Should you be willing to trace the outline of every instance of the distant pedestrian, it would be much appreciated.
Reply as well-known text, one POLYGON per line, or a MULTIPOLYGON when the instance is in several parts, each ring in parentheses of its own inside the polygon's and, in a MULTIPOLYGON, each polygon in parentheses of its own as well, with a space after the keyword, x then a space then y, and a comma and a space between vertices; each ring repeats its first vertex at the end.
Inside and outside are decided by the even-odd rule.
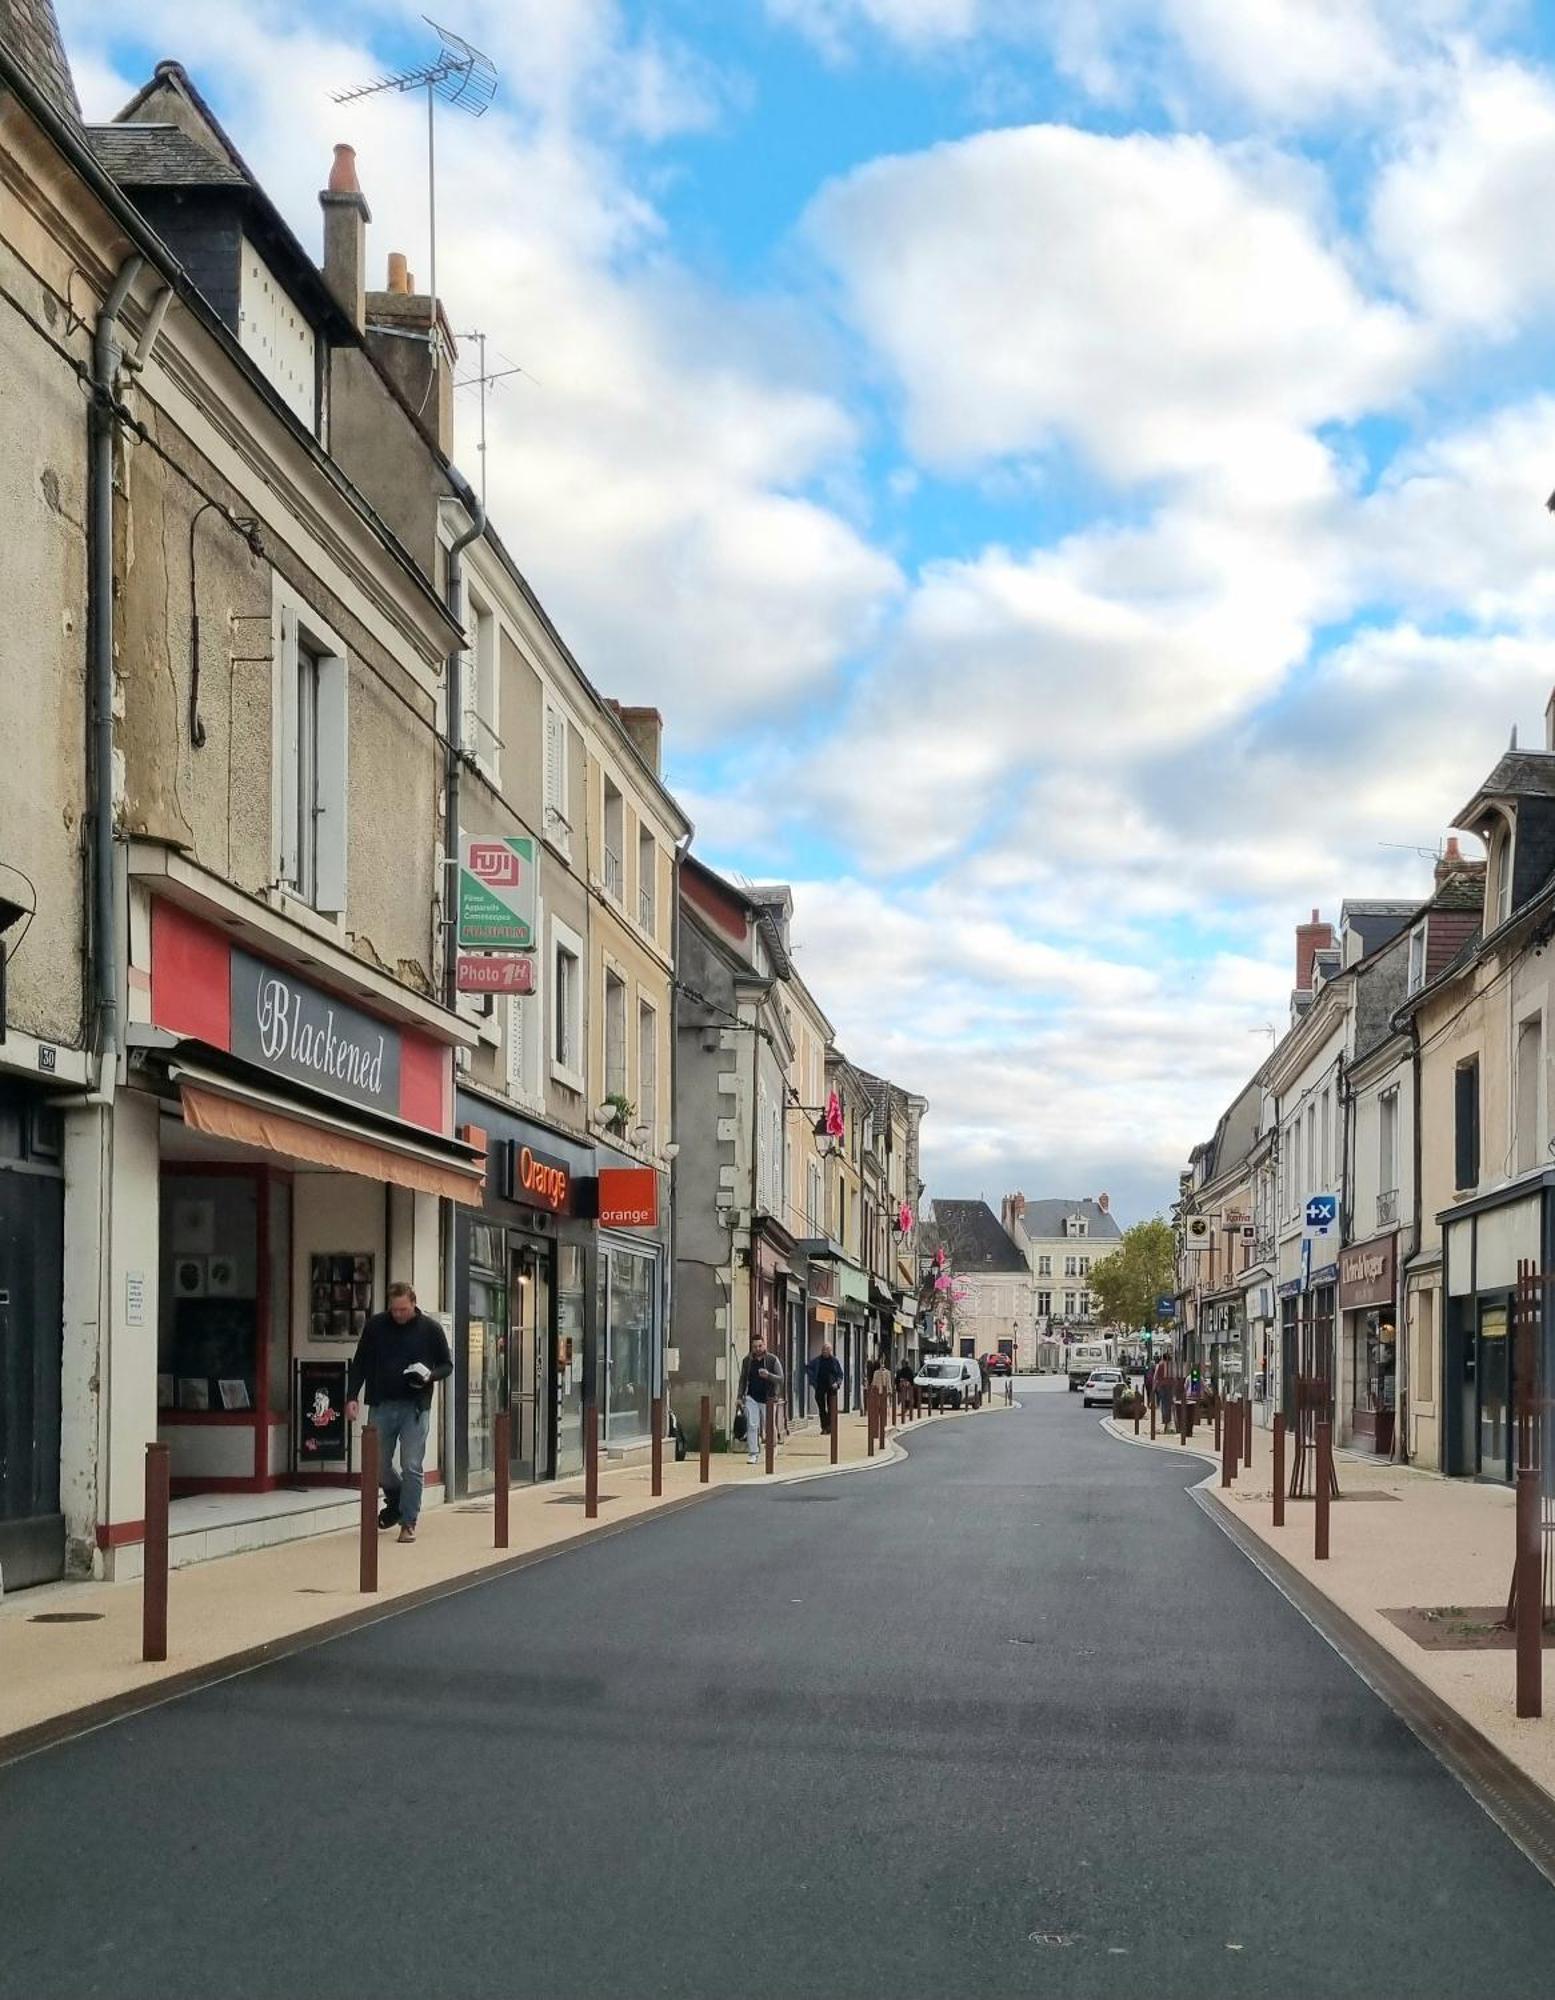
POLYGON ((758 1334, 752 1341, 749 1352, 741 1366, 738 1391, 746 1419, 746 1437, 749 1464, 757 1463, 762 1435, 762 1427, 782 1380, 782 1369, 775 1356, 768 1352, 763 1336, 758 1334))
POLYGON ((812 1359, 808 1370, 816 1401, 821 1433, 829 1434, 835 1417, 837 1392, 843 1378, 843 1371, 830 1344, 823 1342, 820 1352, 812 1359))
POLYGON ((1155 1365, 1151 1386, 1157 1405, 1161 1426, 1169 1427, 1171 1418, 1172 1384, 1170 1365, 1163 1356, 1155 1365))
POLYGON ((364 1325, 348 1374, 346 1415, 355 1420, 364 1386, 372 1424, 379 1434, 380 1478, 385 1501, 379 1515, 379 1528, 400 1527, 399 1542, 415 1542, 424 1485, 424 1465, 433 1383, 452 1374, 452 1359, 441 1323, 419 1310, 415 1291, 407 1282, 389 1285, 386 1311, 374 1314, 364 1325), (399 1465, 393 1464, 397 1446, 399 1465))
POLYGON ((914 1379, 912 1366, 905 1357, 897 1366, 895 1377, 899 1412, 905 1412, 912 1404, 914 1393, 914 1379))
POLYGON ((886 1352, 882 1351, 875 1356, 871 1365, 869 1380, 870 1390, 879 1398, 883 1419, 888 1413, 892 1378, 889 1361, 886 1352))

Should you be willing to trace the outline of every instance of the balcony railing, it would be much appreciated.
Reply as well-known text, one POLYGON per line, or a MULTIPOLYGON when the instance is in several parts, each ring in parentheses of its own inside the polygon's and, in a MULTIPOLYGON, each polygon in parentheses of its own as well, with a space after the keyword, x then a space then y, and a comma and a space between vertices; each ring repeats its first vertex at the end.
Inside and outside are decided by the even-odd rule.
POLYGON ((1377 1221, 1376 1225, 1379 1230, 1396 1225, 1398 1218, 1398 1190, 1390 1189, 1379 1193, 1377 1197, 1377 1221))
POLYGON ((624 868, 621 854, 607 845, 604 850, 603 867, 603 876, 606 893, 619 903, 624 899, 624 868))
POLYGON ((638 907, 638 922, 641 929, 652 937, 655 929, 655 907, 654 896, 651 888, 643 888, 639 890, 638 907))

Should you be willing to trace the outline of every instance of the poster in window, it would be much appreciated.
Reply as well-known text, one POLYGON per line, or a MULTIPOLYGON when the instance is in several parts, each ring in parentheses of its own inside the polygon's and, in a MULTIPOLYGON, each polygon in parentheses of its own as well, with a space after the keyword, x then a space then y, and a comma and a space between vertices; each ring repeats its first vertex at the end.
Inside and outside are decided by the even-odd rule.
POLYGON ((314 1340, 349 1340, 360 1332, 372 1307, 374 1257, 367 1253, 314 1253, 310 1261, 310 1330, 314 1340))
POLYGON ((205 1267, 206 1285, 206 1295, 215 1298, 232 1298, 239 1295, 239 1277, 237 1261, 231 1256, 216 1254, 207 1258, 205 1267))
POLYGON ((244 1379, 218 1378, 218 1389, 221 1407, 225 1411, 247 1411, 251 1406, 247 1383, 244 1379))
POLYGON ((297 1415, 297 1458, 299 1466, 344 1461, 348 1455, 348 1429, 345 1413, 347 1370, 345 1362, 300 1361, 297 1365, 297 1385, 295 1403, 297 1415))
POLYGON ((206 1293, 206 1259, 202 1256, 177 1256, 173 1263, 173 1290, 175 1298, 203 1298, 206 1293))
POLYGON ((180 1410, 204 1411, 210 1408, 209 1381, 207 1377, 181 1377, 178 1381, 178 1406, 180 1410))
POLYGON ((176 1255, 207 1255, 215 1250, 215 1201, 209 1197, 176 1197, 172 1202, 170 1232, 172 1252, 176 1255))

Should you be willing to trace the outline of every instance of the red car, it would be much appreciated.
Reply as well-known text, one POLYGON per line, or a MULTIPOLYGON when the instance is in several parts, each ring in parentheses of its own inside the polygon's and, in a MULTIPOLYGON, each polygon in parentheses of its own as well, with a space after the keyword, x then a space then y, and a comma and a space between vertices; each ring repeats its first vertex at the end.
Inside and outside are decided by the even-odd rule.
POLYGON ((1001 1352, 985 1354, 981 1359, 981 1366, 991 1375, 1006 1375, 1012 1372, 1012 1361, 1008 1354, 1001 1352))

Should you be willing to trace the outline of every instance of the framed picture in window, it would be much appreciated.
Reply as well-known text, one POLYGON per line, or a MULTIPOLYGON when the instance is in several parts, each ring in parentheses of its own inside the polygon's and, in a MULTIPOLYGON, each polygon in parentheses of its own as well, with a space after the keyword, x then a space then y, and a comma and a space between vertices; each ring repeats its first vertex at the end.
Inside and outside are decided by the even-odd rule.
POLYGON ((229 1411, 248 1410, 252 1406, 247 1382, 243 1379, 219 1378, 218 1391, 222 1410, 229 1411))
POLYGON ((172 1273, 174 1298, 204 1298, 207 1290, 206 1270, 207 1260, 204 1256, 184 1255, 174 1257, 172 1273))
POLYGON ((319 1253, 315 1253, 310 1260, 310 1329, 314 1340, 348 1340, 359 1334, 372 1307, 375 1259, 371 1253, 319 1253))
POLYGON ((213 1298, 227 1298, 239 1296, 239 1281, 237 1261, 233 1257, 215 1253, 206 1259, 206 1295, 213 1298))

